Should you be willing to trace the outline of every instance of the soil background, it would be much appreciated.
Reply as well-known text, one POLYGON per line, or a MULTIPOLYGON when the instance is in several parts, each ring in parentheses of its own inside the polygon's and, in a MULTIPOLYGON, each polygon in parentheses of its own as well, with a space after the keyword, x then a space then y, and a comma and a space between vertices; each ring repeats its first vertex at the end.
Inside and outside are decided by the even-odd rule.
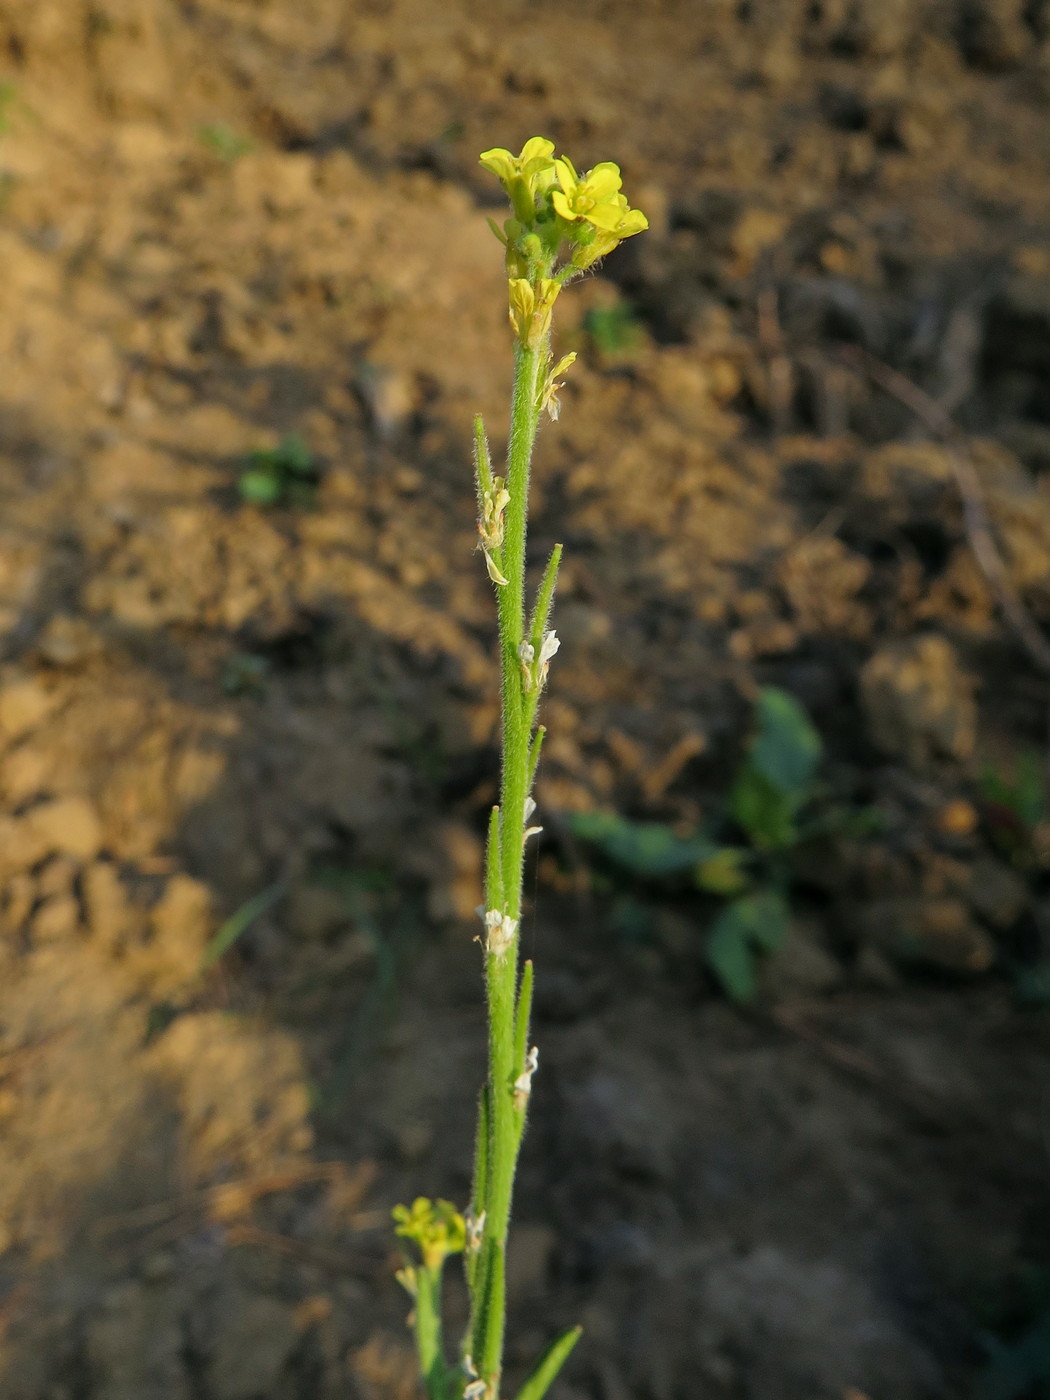
POLYGON ((1046 970, 1048 842, 1038 825, 1015 832, 978 779, 1046 750, 1049 684, 1039 629, 1050 626, 1050 7, 1043 0, 0 0, 0 1392, 6 1400, 372 1400, 415 1394, 389 1207, 419 1193, 464 1200, 483 1050, 476 907, 482 831, 496 788, 494 617, 476 552, 469 456, 471 414, 483 411, 498 446, 512 371, 500 253, 485 221, 500 194, 476 154, 540 133, 584 166, 621 163, 630 198, 653 225, 559 303, 559 335, 581 352, 536 463, 532 556, 566 545, 538 800, 545 829, 531 872, 526 951, 536 959, 540 1058, 511 1268, 512 1383, 559 1328, 585 1325, 558 1400, 914 1400, 978 1396, 985 1341, 1030 1321, 1014 1298, 1050 1259, 1046 1010, 1017 994, 1046 970), (747 739, 757 687, 775 683, 798 696, 825 738, 828 787, 851 809, 878 811, 878 829, 828 835, 795 869, 795 921, 756 1002, 733 1009, 705 967, 705 935, 716 907, 684 892, 624 888, 571 838, 573 812, 608 810, 681 830, 715 819, 747 739), (306 442, 318 468, 312 499, 261 508, 237 488, 251 452, 306 442), (1036 646, 1008 625, 973 551, 976 498, 1036 646), (880 364, 918 385, 961 435, 953 447, 880 386, 880 364), (222 921, 244 912, 245 930, 203 970, 222 921))

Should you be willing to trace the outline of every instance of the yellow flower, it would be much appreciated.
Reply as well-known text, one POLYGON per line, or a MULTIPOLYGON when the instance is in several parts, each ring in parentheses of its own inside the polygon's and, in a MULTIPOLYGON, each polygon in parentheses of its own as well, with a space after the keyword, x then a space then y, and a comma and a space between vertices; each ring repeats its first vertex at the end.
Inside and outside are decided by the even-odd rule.
POLYGON ((546 192, 554 182, 553 142, 541 137, 534 137, 526 141, 519 156, 515 157, 506 148, 494 148, 481 154, 480 163, 499 178, 511 199, 517 218, 525 225, 533 224, 536 213, 536 197, 546 192))
POLYGON ((499 178, 505 185, 518 176, 525 178, 533 189, 547 188, 553 181, 553 161, 554 143, 542 137, 533 137, 526 142, 519 156, 515 157, 506 148, 494 148, 481 154, 480 163, 499 178))
POLYGON ((592 240, 579 246, 572 260, 576 267, 585 268, 614 248, 618 242, 648 228, 648 221, 641 211, 631 209, 620 190, 622 181, 619 168, 614 162, 602 162, 581 179, 568 159, 562 158, 554 162, 558 185, 551 193, 551 201, 556 212, 567 222, 582 221, 590 226, 596 236, 592 240))
POLYGON ((424 1266, 429 1269, 440 1268, 447 1255, 463 1252, 466 1240, 465 1221, 450 1202, 443 1200, 433 1201, 420 1197, 415 1200, 411 1209, 399 1204, 391 1211, 396 1225, 396 1234, 413 1241, 419 1246, 424 1266))
POLYGON ((557 213, 569 222, 583 218, 598 228, 610 231, 621 218, 621 208, 626 206, 626 201, 621 195, 622 206, 616 202, 622 183, 619 166, 612 162, 602 162, 580 180, 569 158, 562 158, 553 162, 559 188, 552 191, 552 203, 557 213))

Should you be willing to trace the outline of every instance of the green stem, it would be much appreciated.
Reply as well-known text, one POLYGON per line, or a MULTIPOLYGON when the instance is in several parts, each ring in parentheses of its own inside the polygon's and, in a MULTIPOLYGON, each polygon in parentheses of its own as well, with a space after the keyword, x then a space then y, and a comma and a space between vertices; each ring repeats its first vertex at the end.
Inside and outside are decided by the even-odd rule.
POLYGON ((524 813, 528 775, 527 755, 530 738, 519 649, 525 635, 525 553, 529 483, 532 452, 538 425, 538 380, 547 358, 547 344, 534 351, 518 345, 515 354, 515 374, 507 464, 507 488, 510 498, 506 511, 502 559, 507 585, 498 589, 499 630, 501 651, 503 744, 501 786, 501 850, 506 911, 512 918, 520 918, 524 813))
MULTIPOLYGON (((501 912, 521 924, 525 807, 532 776, 532 723, 535 708, 524 690, 520 648, 525 636, 525 555, 529 481, 532 452, 539 420, 538 403, 539 381, 548 361, 547 342, 535 349, 517 345, 507 465, 508 500, 501 560, 507 584, 497 589, 502 680, 502 768, 498 839, 499 881, 489 874, 489 890, 501 889, 501 912)), ((472 1310, 471 1339, 478 1373, 496 1396, 501 1372, 505 1322, 504 1263, 513 1188, 524 1111, 515 1105, 513 1086, 524 1066, 517 1063, 515 1024, 519 1019, 517 931, 508 949, 486 955, 489 1070, 489 1144, 486 1163, 484 1236, 487 1265, 478 1270, 472 1310)))
POLYGON ((421 1373, 429 1400, 447 1400, 447 1372, 442 1343, 441 1308, 442 1268, 422 1265, 416 1271, 417 1290, 415 1311, 415 1334, 421 1373))

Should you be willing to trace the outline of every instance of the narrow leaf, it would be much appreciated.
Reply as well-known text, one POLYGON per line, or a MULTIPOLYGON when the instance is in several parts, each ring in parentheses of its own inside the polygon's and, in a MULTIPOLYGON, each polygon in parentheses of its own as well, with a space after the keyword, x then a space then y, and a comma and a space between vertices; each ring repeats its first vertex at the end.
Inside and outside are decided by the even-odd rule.
POLYGON ((491 809, 488 832, 485 873, 486 879, 486 909, 503 910, 503 886, 499 844, 500 840, 500 828, 499 824, 500 810, 497 805, 491 809))
POLYGON ((479 1218, 484 1210, 487 1195, 490 1122, 489 1086, 486 1082, 480 1091, 476 1135, 472 1208, 475 1219, 479 1218))
POLYGON ((506 1311, 505 1280, 505 1251, 502 1242, 491 1238, 488 1242, 490 1247, 485 1280, 484 1323, 484 1335, 479 1357, 474 1358, 480 1375, 485 1381, 499 1375, 506 1311))
POLYGON ((233 945, 250 926, 252 922, 279 900, 285 892, 284 882, 278 882, 262 891, 247 901, 219 927, 205 948, 200 965, 200 973, 209 970, 233 945))
POLYGON ((487 1313, 489 1305, 488 1284, 494 1241, 486 1236, 482 1241, 469 1282, 471 1293, 470 1352, 475 1361, 480 1357, 483 1345, 487 1323, 487 1313))
POLYGON ((550 615, 558 573, 562 555, 562 544, 555 544, 544 572, 537 594, 529 629, 529 638, 534 648, 539 651, 550 615))
POLYGON ((527 1050, 533 991, 533 961, 526 960, 523 967, 521 985, 519 991, 515 1016, 515 1048, 514 1073, 518 1074, 525 1061, 527 1050))
POLYGON ((529 756, 527 789, 530 793, 534 785, 542 745, 546 732, 545 727, 541 725, 537 729, 532 739, 529 756))
POLYGON ((479 497, 487 492, 491 492, 493 488, 493 479, 490 455, 482 415, 476 414, 474 420, 474 450, 475 466, 479 497))
POLYGON ((579 1339, 583 1328, 575 1327, 554 1342, 541 1359, 518 1393, 517 1400, 541 1400, 544 1396, 579 1339))

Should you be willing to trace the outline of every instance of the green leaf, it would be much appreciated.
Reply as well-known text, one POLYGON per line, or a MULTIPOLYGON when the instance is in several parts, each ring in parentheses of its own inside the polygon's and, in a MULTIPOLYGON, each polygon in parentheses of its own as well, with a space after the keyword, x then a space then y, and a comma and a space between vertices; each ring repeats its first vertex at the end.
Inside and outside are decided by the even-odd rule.
POLYGON ((600 354, 610 357, 627 356, 638 351, 644 343, 644 329, 630 302, 620 301, 607 308, 593 308, 585 314, 583 328, 600 354))
POLYGON ((275 505, 279 500, 282 492, 282 482, 275 472, 263 470, 251 470, 242 474, 238 483, 238 489, 243 500, 249 504, 261 506, 275 505))
POLYGON ((542 1400, 559 1371, 578 1341, 583 1329, 579 1327, 575 1327, 566 1333, 550 1346, 524 1384, 518 1394, 517 1400, 542 1400))
POLYGON ((254 921, 280 899, 285 891, 284 882, 278 882, 265 889, 247 901, 220 926, 207 945, 201 959, 200 972, 205 972, 217 963, 254 921))
POLYGON ((219 159, 228 163, 232 163, 252 151, 252 143, 250 139, 235 131, 223 122, 201 124, 197 130, 198 140, 219 159))
POLYGON ((771 784, 785 794, 801 795, 816 772, 822 753, 822 743, 805 710, 793 696, 775 687, 765 687, 760 692, 756 710, 758 729, 749 757, 749 764, 771 784))
POLYGON ((597 847, 608 859, 633 874, 651 878, 658 878, 688 872, 718 849, 708 839, 698 836, 683 838, 676 836, 667 825, 656 823, 635 823, 610 812, 575 813, 570 820, 570 828, 573 834, 597 847))
POLYGON ((753 998, 756 988, 755 954, 773 952, 780 946, 787 934, 790 916, 786 900, 777 891, 763 890, 737 899, 728 905, 717 918, 709 936, 707 955, 709 963, 728 995, 737 1002, 746 1003, 753 998))
POLYGON ((790 912, 786 901, 782 895, 774 891, 766 890, 745 897, 735 902, 741 908, 753 941, 765 952, 775 952, 787 937, 790 919, 790 912))
POLYGON ((749 852, 740 848, 726 847, 717 850, 698 864, 693 877, 698 887, 709 893, 727 896, 739 894, 747 887, 748 877, 745 866, 749 858, 749 852))
POLYGON ((730 794, 729 805, 730 814, 759 849, 771 850, 784 849, 794 844, 797 838, 795 819, 798 801, 794 794, 785 793, 749 763, 741 768, 730 794))
POLYGON ((277 464, 289 474, 301 476, 312 476, 315 470, 315 458, 301 435, 293 433, 283 438, 275 453, 277 464))
POLYGON ((726 917, 728 910, 720 916, 710 934, 707 951, 708 962, 723 988, 733 1001, 743 1004, 750 1002, 755 995, 756 985, 753 954, 746 940, 726 917))

